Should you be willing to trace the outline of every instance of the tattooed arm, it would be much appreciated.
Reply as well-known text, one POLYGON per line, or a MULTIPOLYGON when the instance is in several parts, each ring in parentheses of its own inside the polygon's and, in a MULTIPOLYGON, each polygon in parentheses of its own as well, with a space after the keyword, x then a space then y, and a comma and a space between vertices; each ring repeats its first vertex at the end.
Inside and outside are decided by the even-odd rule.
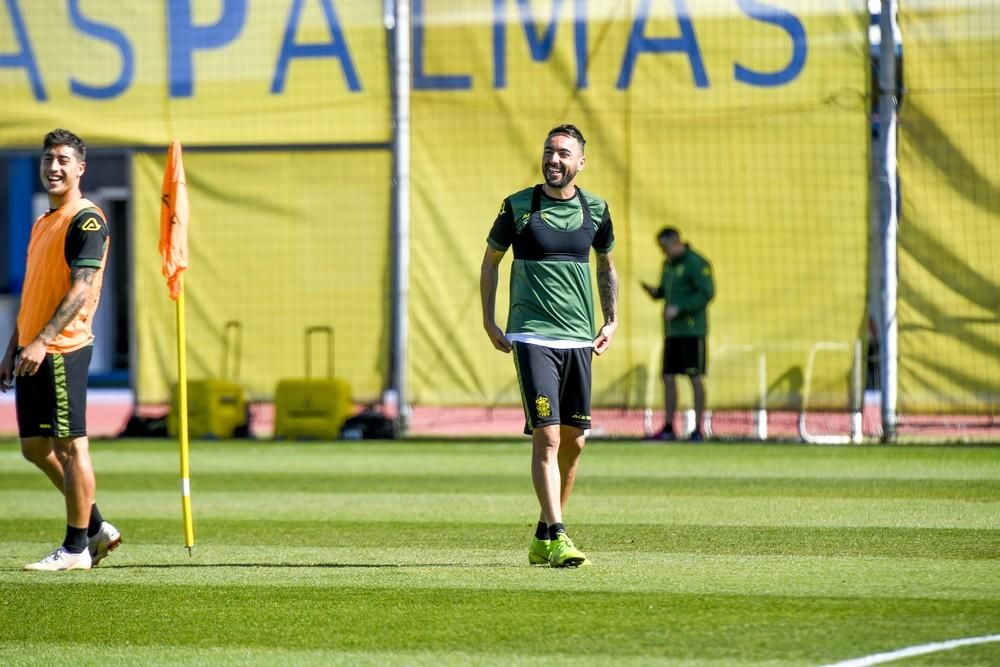
POLYGON ((618 276, 609 252, 604 254, 598 253, 597 258, 597 282, 600 302, 604 319, 604 324, 601 328, 594 342, 594 350, 596 354, 600 355, 609 347, 618 325, 618 276))
POLYGON ((37 336, 34 341, 22 349, 16 360, 14 370, 15 375, 24 376, 35 375, 45 357, 48 344, 58 336, 74 319, 90 298, 94 280, 98 270, 90 267, 71 268, 71 286, 48 323, 37 336))

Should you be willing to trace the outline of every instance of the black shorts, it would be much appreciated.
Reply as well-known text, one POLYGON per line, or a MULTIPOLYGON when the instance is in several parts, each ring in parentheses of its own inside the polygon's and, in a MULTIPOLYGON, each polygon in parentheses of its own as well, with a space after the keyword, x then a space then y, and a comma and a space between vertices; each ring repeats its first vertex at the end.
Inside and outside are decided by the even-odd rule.
POLYGON ((670 337, 665 339, 664 344, 662 371, 664 375, 672 375, 679 374, 691 376, 705 375, 707 364, 705 338, 697 336, 685 336, 683 337, 670 337))
POLYGON ((43 437, 72 438, 86 436, 86 407, 88 370, 93 348, 88 346, 66 354, 47 354, 38 371, 33 376, 17 376, 16 381, 16 411, 20 437, 43 437))
POLYGON ((513 353, 526 417, 525 434, 531 434, 535 428, 557 424, 573 426, 583 429, 589 429, 591 425, 590 407, 591 397, 591 364, 593 352, 592 347, 561 349, 519 342, 513 342, 513 353))

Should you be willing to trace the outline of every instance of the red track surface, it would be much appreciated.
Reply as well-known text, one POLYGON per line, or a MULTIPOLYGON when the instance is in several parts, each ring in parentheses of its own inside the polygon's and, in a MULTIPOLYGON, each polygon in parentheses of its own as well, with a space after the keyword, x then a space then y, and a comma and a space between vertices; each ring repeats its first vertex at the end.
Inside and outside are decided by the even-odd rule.
MULTIPOLYGON (((522 432, 525 417, 520 407, 433 407, 417 406, 412 410, 410 434, 423 437, 518 437, 522 432)), ((941 442, 1000 442, 1000 418, 973 416, 907 416, 900 419, 899 433, 901 438, 941 442)), ((88 401, 88 430, 93 437, 116 437, 132 414, 132 395, 126 390, 91 390, 88 401)), ((634 438, 643 435, 643 412, 638 410, 599 409, 594 411, 594 436, 617 438, 634 438)), ((715 436, 725 439, 753 439, 753 413, 749 411, 730 411, 713 414, 712 429, 715 436)), ((807 424, 812 434, 843 434, 848 432, 850 423, 847 413, 810 413, 807 424)), ((797 412, 770 412, 768 422, 768 436, 773 439, 798 439, 797 412)), ((258 437, 268 437, 273 431, 274 410, 272 404, 254 404, 251 410, 251 432, 258 437)), ((16 419, 12 394, 0 395, 0 436, 16 436, 16 419)), ((881 432, 878 405, 867 405, 863 414, 863 432, 867 438, 877 438, 881 432)), ((143 406, 140 413, 149 416, 162 416, 166 406, 143 406)), ((662 416, 657 412, 652 418, 652 427, 658 429, 662 424, 662 416)))

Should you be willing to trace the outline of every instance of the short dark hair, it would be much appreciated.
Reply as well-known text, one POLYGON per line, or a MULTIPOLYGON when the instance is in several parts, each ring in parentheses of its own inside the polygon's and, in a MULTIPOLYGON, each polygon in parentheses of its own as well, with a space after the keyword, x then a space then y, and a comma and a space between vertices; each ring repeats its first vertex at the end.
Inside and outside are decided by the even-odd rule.
POLYGON ((673 227, 664 227, 658 232, 657 237, 658 240, 667 239, 675 239, 679 240, 681 237, 680 231, 673 227))
POLYGON ((547 139, 550 138, 554 135, 561 135, 568 136, 577 140, 581 148, 581 152, 584 152, 586 141, 581 131, 574 124, 563 124, 553 128, 548 132, 547 139))
POLYGON ((83 140, 79 136, 68 130, 58 128, 45 135, 43 145, 43 152, 58 146, 68 146, 74 149, 77 153, 81 161, 85 161, 86 157, 86 146, 83 140))

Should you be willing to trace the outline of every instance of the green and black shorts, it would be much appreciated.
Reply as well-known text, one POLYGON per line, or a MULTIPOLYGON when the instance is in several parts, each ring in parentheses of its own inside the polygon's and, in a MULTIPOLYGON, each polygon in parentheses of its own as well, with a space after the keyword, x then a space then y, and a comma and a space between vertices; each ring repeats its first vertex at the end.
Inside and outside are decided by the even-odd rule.
POLYGON ((512 348, 526 416, 525 434, 531 434, 535 428, 558 424, 587 429, 591 428, 591 364, 593 352, 592 347, 561 349, 514 341, 512 348))
POLYGON ((665 338, 664 345, 662 371, 664 375, 687 375, 693 377, 704 375, 707 369, 705 338, 698 336, 677 336, 665 338))
POLYGON ((37 437, 74 438, 86 436, 86 409, 88 370, 92 354, 92 346, 88 346, 66 354, 51 353, 47 355, 36 373, 31 376, 17 376, 16 381, 16 411, 20 438, 37 437))

